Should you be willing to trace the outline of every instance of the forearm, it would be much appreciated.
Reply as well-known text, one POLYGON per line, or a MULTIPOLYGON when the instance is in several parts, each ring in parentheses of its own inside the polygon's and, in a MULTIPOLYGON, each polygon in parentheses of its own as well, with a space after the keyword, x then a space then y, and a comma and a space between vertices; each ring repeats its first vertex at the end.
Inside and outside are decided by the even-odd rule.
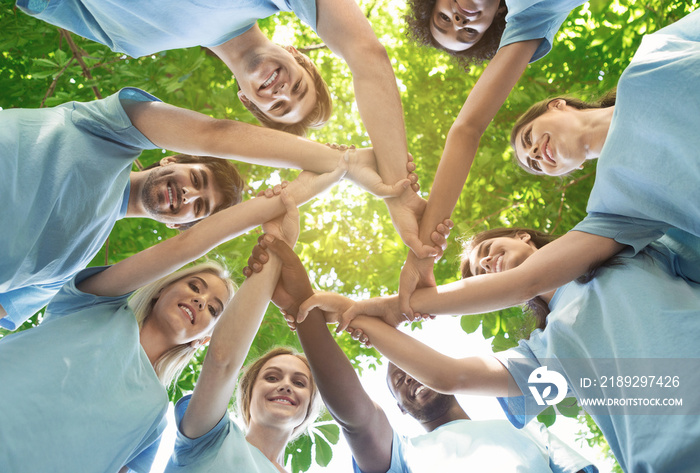
POLYGON ((280 196, 270 198, 255 198, 221 211, 204 219, 188 230, 123 260, 104 271, 84 281, 80 286, 81 291, 104 296, 116 296, 128 293, 162 277, 203 256, 217 246, 240 235, 281 214, 286 210, 280 196))
POLYGON ((348 359, 330 335, 324 317, 319 309, 313 309, 305 321, 297 325, 297 331, 305 354, 309 360, 313 376, 318 386, 324 402, 332 416, 341 426, 356 461, 363 471, 388 471, 391 461, 393 431, 384 412, 372 401, 364 390, 348 359))
POLYGON ((436 351, 421 342, 375 318, 367 317, 358 317, 352 323, 353 328, 360 329, 366 334, 375 348, 400 368, 431 389, 447 394, 470 394, 500 396, 508 394, 508 373, 499 362, 491 357, 472 357, 461 359, 451 358, 436 351))
POLYGON ((380 50, 376 49, 369 58, 365 57, 359 66, 351 67, 357 104, 364 125, 371 140, 377 160, 377 167, 384 182, 390 184, 406 177, 407 146, 402 106, 396 83, 394 73, 385 50, 379 45, 380 50))
POLYGON ((342 151, 333 150, 322 144, 286 133, 233 120, 215 119, 199 113, 159 102, 136 102, 125 104, 125 109, 133 124, 150 140, 159 147, 176 152, 194 155, 206 155, 272 167, 301 169, 319 173, 329 172, 335 168, 342 151))
POLYGON ((280 260, 273 256, 262 272, 253 275, 244 282, 224 311, 215 328, 191 402, 180 426, 183 433, 192 438, 199 437, 213 428, 227 410, 228 403, 237 383, 237 377, 262 321, 267 308, 280 271, 280 260))

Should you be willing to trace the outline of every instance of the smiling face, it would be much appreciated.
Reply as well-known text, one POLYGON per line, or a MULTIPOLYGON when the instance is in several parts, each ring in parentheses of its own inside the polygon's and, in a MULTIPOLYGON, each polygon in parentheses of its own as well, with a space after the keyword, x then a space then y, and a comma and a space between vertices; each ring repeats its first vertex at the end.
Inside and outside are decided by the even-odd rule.
POLYGON ((239 97, 244 103, 249 102, 253 104, 265 115, 271 120, 279 123, 290 124, 300 123, 316 107, 316 86, 308 71, 302 67, 292 54, 299 54, 292 46, 287 49, 272 44, 255 54, 249 55, 246 65, 235 75, 240 88, 239 97))
POLYGON ((521 165, 533 173, 554 176, 563 175, 581 167, 587 158, 587 148, 586 137, 583 131, 585 127, 581 120, 581 111, 567 105, 565 100, 557 99, 550 102, 547 107, 548 111, 541 115, 522 127, 516 135, 514 141, 516 156, 521 165))
POLYGON ((531 236, 527 233, 519 231, 515 237, 501 237, 486 239, 474 247, 469 254, 469 267, 472 275, 476 275, 500 272, 515 268, 521 264, 537 250, 536 246, 531 240, 531 236))
POLYGON ((431 422, 446 414, 454 400, 454 397, 436 392, 418 382, 405 372, 393 364, 390 363, 387 374, 387 380, 392 393, 403 413, 407 413, 420 422, 431 422))
POLYGON ((291 430, 303 423, 306 418, 313 388, 310 371, 306 364, 296 356, 288 354, 284 354, 273 357, 265 362, 255 378, 250 399, 250 424, 271 425, 291 430))
POLYGON ((453 51, 463 51, 470 48, 479 41, 490 26, 499 10, 499 0, 437 0, 433 9, 430 25, 430 30, 433 37, 441 46, 453 51))
POLYGON ((149 322, 158 324, 171 340, 174 345, 179 345, 203 339, 208 337, 224 308, 224 304, 229 300, 229 289, 225 282, 216 275, 206 272, 199 272, 176 281, 166 287, 160 292, 149 317, 149 322))
POLYGON ((140 197, 144 210, 151 218, 174 227, 180 224, 197 221, 210 215, 223 201, 223 196, 217 188, 210 169, 205 164, 183 164, 164 158, 160 166, 150 170, 142 189, 140 197))

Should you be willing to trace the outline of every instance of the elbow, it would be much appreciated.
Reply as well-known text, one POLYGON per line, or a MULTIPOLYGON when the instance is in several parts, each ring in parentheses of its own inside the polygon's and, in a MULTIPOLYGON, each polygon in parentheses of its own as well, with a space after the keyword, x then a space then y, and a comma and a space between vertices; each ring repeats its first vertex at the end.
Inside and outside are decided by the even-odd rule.
POLYGON ((465 140, 478 143, 481 137, 484 133, 489 123, 482 124, 476 119, 472 119, 468 116, 462 118, 458 117, 450 128, 447 137, 448 140, 453 140, 457 139, 461 140, 465 140))

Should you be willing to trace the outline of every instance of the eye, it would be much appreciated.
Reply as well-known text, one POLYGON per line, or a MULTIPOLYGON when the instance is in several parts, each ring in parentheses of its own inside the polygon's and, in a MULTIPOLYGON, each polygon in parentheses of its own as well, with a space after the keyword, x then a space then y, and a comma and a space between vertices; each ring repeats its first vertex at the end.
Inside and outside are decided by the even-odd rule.
POLYGON ((531 167, 534 171, 541 172, 541 168, 538 162, 534 161, 531 161, 531 167))
POLYGON ((294 384, 298 386, 303 388, 304 387, 307 385, 303 382, 301 381, 295 381, 295 383, 294 384))
POLYGON ((195 215, 199 216, 201 214, 202 210, 202 204, 200 200, 197 200, 195 203, 195 215))
POLYGON ((466 28, 465 30, 469 35, 471 37, 477 36, 478 35, 478 31, 476 29, 470 28, 466 28))
POLYGON ((400 375, 395 378, 395 386, 399 386, 403 381, 404 380, 404 376, 402 375, 400 375))
POLYGON ((196 173, 192 172, 191 175, 191 179, 193 186, 197 189, 199 189, 199 181, 197 176, 196 173))
POLYGON ((200 292, 199 288, 195 283, 191 282, 190 281, 189 286, 194 292, 198 293, 200 292))
POLYGON ((438 16, 438 18, 446 22, 450 22, 450 17, 443 13, 439 13, 438 16))
POLYGON ((281 109, 282 105, 283 104, 279 101, 277 102, 276 102, 271 106, 269 110, 272 111, 276 111, 281 109))
POLYGON ((296 82, 293 88, 293 92, 297 92, 300 88, 301 84, 301 80, 300 80, 296 82))
POLYGON ((217 316, 217 312, 215 308, 211 305, 209 305, 208 308, 209 311, 213 318, 217 316))

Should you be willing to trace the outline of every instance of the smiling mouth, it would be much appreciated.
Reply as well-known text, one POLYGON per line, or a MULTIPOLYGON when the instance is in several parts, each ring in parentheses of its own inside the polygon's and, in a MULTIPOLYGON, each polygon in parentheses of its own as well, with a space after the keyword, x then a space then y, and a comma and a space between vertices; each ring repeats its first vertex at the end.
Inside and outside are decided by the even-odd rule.
POLYGON ((285 405, 295 406, 297 405, 291 398, 285 397, 275 397, 270 399, 271 402, 273 402, 285 405))
POLYGON ((551 149, 549 144, 549 140, 548 139, 544 146, 543 151, 543 156, 550 165, 555 166, 557 162, 553 159, 551 149))
POLYGON ((195 320, 195 316, 193 311, 188 307, 184 305, 178 305, 189 318, 192 325, 193 324, 194 325, 195 320))
POLYGON ((261 90, 269 88, 277 79, 279 76, 280 70, 279 68, 275 70, 274 70, 262 84, 259 88, 259 90, 261 90))
POLYGON ((496 264, 494 266, 494 272, 497 273, 501 272, 502 271, 503 255, 499 255, 496 260, 496 264))
POLYGON ((463 8, 456 0, 455 3, 458 9, 462 15, 473 18, 474 17, 476 17, 479 13, 479 11, 473 11, 463 8))

